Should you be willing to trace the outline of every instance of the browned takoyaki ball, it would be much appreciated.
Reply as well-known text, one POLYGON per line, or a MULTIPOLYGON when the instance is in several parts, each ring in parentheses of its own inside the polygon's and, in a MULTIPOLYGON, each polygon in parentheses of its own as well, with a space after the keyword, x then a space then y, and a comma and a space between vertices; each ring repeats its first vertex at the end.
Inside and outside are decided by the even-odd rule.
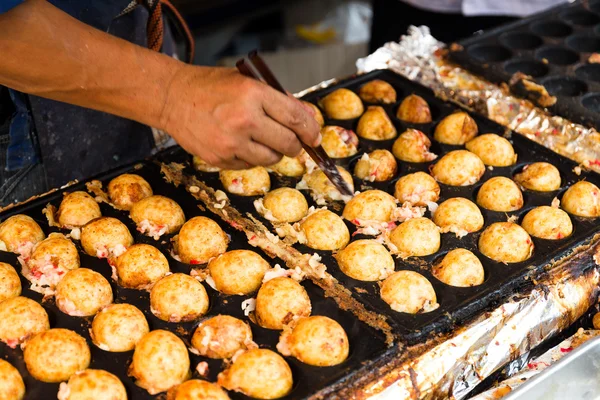
POLYGON ((382 80, 372 80, 362 86, 359 90, 359 95, 362 100, 366 102, 373 103, 391 104, 396 102, 396 97, 397 97, 395 89, 388 83, 382 80))
POLYGON ((592 183, 585 181, 580 181, 569 187, 562 197, 561 206, 564 210, 574 215, 581 217, 587 217, 594 218, 600 216, 600 189, 592 183))
POLYGON ((209 305, 209 299, 206 291, 203 285, 197 280, 189 275, 181 273, 176 273, 171 275, 166 276, 158 281, 153 287, 150 293, 150 304, 152 313, 161 320, 174 323, 192 321, 203 315, 208 311, 209 305))
POLYGON ((22 289, 20 280, 18 275, 14 268, 8 263, 0 262, 0 303, 8 299, 16 297, 20 295, 22 289))
POLYGON ((432 272, 435 277, 447 285, 459 287, 467 287, 479 285, 483 283, 485 275, 483 267, 480 260, 469 250, 459 248, 452 250, 445 255, 441 262, 433 267, 432 272))
POLYGON ((285 396, 291 391, 293 383, 293 379, 291 370, 287 362, 278 354, 268 349, 254 349, 245 352, 236 358, 235 362, 218 375, 218 384, 228 390, 233 390, 254 398, 261 399, 276 399, 285 396))
POLYGON ((472 185, 478 182, 481 177, 485 172, 485 166, 478 156, 466 150, 456 150, 448 153, 441 158, 433 167, 431 171, 432 175, 438 182, 452 186, 465 186, 472 185))
POLYGON ((382 149, 378 149, 369 153, 365 153, 357 162, 354 170, 354 174, 357 178, 372 182, 380 182, 390 180, 397 173, 397 162, 393 155, 388 150, 382 149))
POLYGON ((371 140, 379 141, 393 139, 397 134, 396 129, 392 123, 385 110, 380 106, 369 106, 366 111, 359 120, 357 127, 357 133, 360 137, 371 140))
POLYGON ((358 138, 352 130, 348 130, 338 126, 330 126, 322 127, 321 132, 322 138, 321 145, 329 157, 336 158, 343 158, 352 156, 356 154, 358 150, 358 138))
POLYGON ((459 197, 451 198, 441 203, 433 215, 433 222, 440 228, 443 233, 448 232, 452 232, 459 236, 463 236, 469 233, 478 231, 484 226, 484 220, 480 210, 474 203, 467 199, 459 197))
POLYGON ((486 209, 494 211, 506 212, 518 210, 523 207, 524 202, 522 193, 517 184, 509 178, 499 176, 497 177, 492 177, 482 185, 477 194, 477 204, 486 209))
POLYGON ((402 177, 396 182, 394 195, 399 202, 403 204, 407 202, 415 206, 425 206, 429 203, 439 201, 440 187, 434 178, 424 172, 416 172, 402 177))
POLYGON ((73 375, 78 372, 85 370, 89 365, 91 357, 90 350, 85 339, 71 330, 59 328, 53 328, 37 334, 28 340, 23 353, 26 366, 32 377, 40 381, 52 383, 66 381, 73 375))
POLYGON ((348 202, 344 208, 342 216, 347 220, 359 225, 361 224, 361 221, 370 221, 387 222, 391 220, 393 211, 396 209, 396 199, 389 194, 381 190, 374 189, 365 191, 355 196, 348 202))
POLYGON ((90 221, 97 218, 101 217, 101 212, 98 204, 88 193, 81 191, 75 191, 64 196, 56 214, 57 220, 60 226, 67 228, 81 227, 90 221))
POLYGON ((220 173, 220 180, 227 192, 243 196, 251 196, 262 195, 268 192, 271 186, 270 177, 267 169, 261 166, 258 166, 243 170, 222 170, 220 173))
POLYGON ((124 210, 130 210, 133 204, 144 198, 151 196, 153 193, 151 186, 145 179, 138 175, 134 174, 123 174, 111 180, 108 185, 108 194, 113 204, 118 208, 124 210))
POLYGON ((551 164, 544 162, 537 162, 525 166, 520 173, 514 174, 514 180, 525 189, 537 191, 551 191, 558 190, 561 185, 561 178, 559 170, 551 164))
POLYGON ((517 156, 511 143, 504 137, 494 134, 483 134, 467 142, 465 146, 467 150, 468 150, 475 154, 487 165, 495 167, 503 167, 510 166, 516 163, 517 159, 517 156))
POLYGON ((41 241, 45 238, 45 234, 37 223, 31 217, 21 214, 9 217, 0 224, 0 250, 4 250, 28 257, 32 249, 35 244, 41 241))
POLYGON ((405 221, 396 227, 390 234, 390 240, 397 249, 399 255, 404 258, 414 256, 425 256, 433 254, 439 250, 441 242, 439 229, 429 218, 420 217, 410 219, 405 221))
POLYGON ((67 382, 62 382, 57 396, 59 400, 98 400, 102 399, 119 400, 127 400, 127 392, 122 382, 115 375, 103 370, 91 369, 87 369, 71 376, 67 382))
POLYGON ((196 170, 204 172, 219 172, 221 168, 213 166, 207 163, 199 157, 194 155, 193 160, 193 165, 196 170))
POLYGON ((193 379, 186 381, 181 384, 170 389, 167 393, 167 400, 228 400, 230 399, 226 392, 217 384, 202 380, 196 379, 193 379))
POLYGON ((311 313, 311 302, 305 289, 295 280, 288 277, 277 277, 263 283, 257 294, 256 301, 255 315, 257 323, 264 328, 279 330, 284 328, 284 326, 294 321, 296 318, 309 316, 311 313))
POLYGON ((343 362, 347 359, 349 352, 349 344, 347 334, 341 325, 333 319, 323 316, 314 316, 300 319, 292 328, 283 332, 277 346, 278 351, 285 356, 292 356, 306 364, 320 367, 337 365, 343 362))
POLYGON ((97 313, 92 323, 92 327, 90 331, 91 338, 94 344, 104 351, 115 352, 123 352, 133 350, 141 338, 149 332, 149 327, 146 319, 144 315, 139 309, 132 305, 123 303, 124 304, 112 304, 106 307, 97 313))
POLYGON ((57 285, 55 298, 57 307, 65 314, 73 316, 88 316, 95 315, 98 311, 112 303, 113 299, 112 289, 108 281, 100 274, 90 269, 84 268, 79 268, 68 272, 57 285))
POLYGON ((227 235, 215 221, 209 218, 201 216, 197 216, 187 221, 181 228, 176 240, 176 251, 182 262, 190 264, 202 264, 206 263, 215 257, 223 253, 227 250, 229 239, 227 235))
POLYGON ((566 212, 558 208, 547 206, 541 206, 533 209, 526 214, 522 221, 521 226, 532 236, 544 239, 553 240, 558 240, 569 236, 573 230, 573 226, 569 216, 566 212))
POLYGON ((375 240, 364 239, 366 240, 357 240, 352 242, 342 250, 339 251, 335 256, 341 271, 352 278, 363 281, 378 281, 384 279, 394 271, 395 266, 393 258, 384 246, 375 240))
POLYGON ((290 223, 298 221, 305 217, 308 211, 308 204, 306 199, 300 191, 292 188, 282 187, 269 192, 265 196, 262 200, 263 214, 268 219, 267 214, 270 213, 270 217, 274 220, 281 222, 286 222, 290 223))
POLYGON ((293 177, 301 177, 306 171, 306 167, 300 156, 296 157, 291 157, 283 156, 279 162, 267 168, 271 170, 277 174, 282 176, 293 177))
POLYGON ((515 263, 524 261, 531 257, 534 249, 534 245, 527 231, 517 224, 510 222, 498 222, 490 225, 483 231, 479 239, 479 249, 482 254, 496 261, 504 263, 515 263))
MULTIPOLYGON (((303 180, 314 195, 329 200, 342 200, 342 195, 321 170, 317 169, 312 172, 304 176, 303 180)), ((337 166, 337 168, 344 181, 345 180, 353 192, 354 189, 352 177, 350 173, 342 167, 337 166)), ((296 187, 300 188, 302 187, 298 186, 296 187)))
POLYGON ((121 255, 129 246, 133 244, 133 238, 126 225, 116 218, 108 217, 102 217, 91 221, 81 228, 81 244, 85 252, 89 255, 100 258, 112 257, 121 255))
POLYGON ((396 272, 387 278, 381 286, 381 298, 395 311, 413 314, 428 312, 438 308, 436 293, 431 284, 425 277, 418 273, 413 271, 402 270, 396 272))
POLYGON ((17 369, 8 362, 0 358, 0 381, 3 383, 0 386, 0 399, 7 400, 23 400, 25 393, 25 386, 22 378, 17 369))
POLYGON ((36 244, 28 262, 23 265, 22 272, 25 277, 32 283, 31 289, 44 294, 51 294, 60 280, 71 270, 79 268, 80 264, 79 254, 76 247, 72 241, 61 234, 57 233, 51 233, 48 238, 36 244))
POLYGON ((171 199, 160 195, 154 195, 143 199, 133 205, 130 211, 130 216, 137 226, 137 229, 143 233, 156 239, 164 234, 177 232, 185 221, 185 216, 181 208, 178 203, 171 199))
POLYGON ((592 322, 594 329, 599 330, 600 330, 600 311, 599 313, 594 314, 592 322))
POLYGON ((302 101, 303 104, 311 109, 314 115, 314 118, 321 127, 325 126, 324 125, 324 119, 322 114, 319 108, 315 105, 311 103, 306 101, 302 101))
POLYGON ((319 101, 319 105, 324 110, 328 117, 333 119, 344 120, 358 118, 363 113, 364 109, 361 99, 353 92, 344 88, 340 88, 329 94, 319 101))
POLYGON ((0 341, 4 342, 10 347, 14 348, 35 334, 42 332, 50 328, 48 316, 43 307, 35 301, 25 297, 17 296, 6 300, 0 303, 0 321, 3 321, 0 325, 0 341))
POLYGON ((427 136, 421 131, 414 129, 408 129, 403 132, 393 144, 392 151, 395 157, 403 161, 415 163, 423 163, 431 161, 437 158, 437 155, 429 151, 431 144, 431 142, 427 136))
POLYGON ((432 122, 431 111, 427 102, 421 97, 412 93, 404 99, 398 109, 396 114, 399 119, 409 123, 420 124, 428 123, 432 122))
POLYGON ((478 128, 476 122, 465 112, 460 111, 452 114, 444 118, 437 126, 434 132, 434 139, 440 143, 452 145, 463 145, 475 137, 478 132, 478 128))
POLYGON ((228 315, 218 315, 211 318, 203 320, 198 326, 195 331, 191 341, 192 346, 199 354, 199 355, 215 359, 227 359, 232 358, 239 350, 244 350, 253 345, 252 338, 252 332, 248 323, 228 315))
POLYGON ((210 261, 208 266, 210 274, 217 290, 225 294, 236 295, 244 295, 252 293, 259 289, 265 274, 270 268, 269 263, 256 253, 249 250, 233 250, 225 253, 210 261))
POLYGON ((300 228, 306 238, 306 245, 317 250, 337 250, 346 246, 350 239, 350 235, 347 227, 343 220, 336 214, 328 210, 320 210, 308 216, 300 224, 300 228))
POLYGON ((124 287, 135 289, 149 289, 160 279, 170 272, 168 261, 164 255, 155 247, 147 244, 140 243, 130 247, 121 255, 116 260, 114 264, 116 271, 119 284, 124 287))

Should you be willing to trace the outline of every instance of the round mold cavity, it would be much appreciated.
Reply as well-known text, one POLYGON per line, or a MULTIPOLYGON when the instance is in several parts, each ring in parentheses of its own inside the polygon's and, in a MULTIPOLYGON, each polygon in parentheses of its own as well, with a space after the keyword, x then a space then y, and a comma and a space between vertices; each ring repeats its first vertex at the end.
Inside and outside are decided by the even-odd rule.
POLYGON ((529 28, 536 34, 547 37, 552 37, 556 38, 565 37, 571 34, 574 31, 571 27, 564 23, 556 21, 541 21, 533 24, 529 28))
POLYGON ((586 95, 582 98, 581 103, 586 109, 596 113, 600 113, 600 93, 591 93, 586 95))
POLYGON ((591 81, 600 82, 600 64, 586 64, 576 69, 575 74, 578 77, 582 79, 591 81))
POLYGON ((596 36, 590 35, 574 35, 567 38, 566 42, 569 47, 579 52, 595 52, 600 51, 600 38, 596 36))
POLYGON ((513 49, 522 50, 531 50, 537 48, 543 44, 543 40, 538 36, 530 33, 516 32, 508 32, 500 36, 500 40, 502 44, 509 48, 513 49))
POLYGON ((548 68, 545 64, 540 61, 525 59, 517 60, 511 61, 505 64, 504 68, 507 73, 512 74, 519 72, 530 76, 536 78, 542 77, 548 73, 548 68))
POLYGON ((593 13, 585 10, 579 9, 573 10, 567 10, 560 14, 560 18, 570 24, 580 26, 589 26, 594 25, 600 22, 600 17, 593 13))
POLYGON ((550 63, 556 65, 568 65, 573 64, 579 61, 579 57, 578 53, 568 49, 562 47, 556 46, 551 46, 542 48, 536 52, 536 58, 541 60, 545 60, 550 63))
POLYGON ((499 62, 507 60, 511 57, 511 52, 504 47, 496 45, 476 45, 468 48, 468 52, 470 56, 479 61, 484 62, 499 62))
POLYGON ((543 80, 542 84, 551 95, 560 96, 577 96, 581 95, 587 91, 587 85, 582 81, 578 79, 567 76, 557 76, 543 80))
POLYGON ((597 1, 590 1, 589 4, 589 9, 594 12, 599 13, 600 13, 600 1, 596 0, 597 1))

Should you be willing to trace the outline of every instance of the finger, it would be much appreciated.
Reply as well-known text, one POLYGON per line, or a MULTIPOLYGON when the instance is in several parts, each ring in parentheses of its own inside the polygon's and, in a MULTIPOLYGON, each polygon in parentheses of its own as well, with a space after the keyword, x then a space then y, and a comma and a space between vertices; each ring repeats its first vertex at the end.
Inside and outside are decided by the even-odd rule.
POLYGON ((246 145, 236 153, 237 158, 248 163, 252 166, 260 165, 265 166, 269 166, 277 163, 282 157, 283 155, 262 144, 254 141, 248 141, 246 145))
POLYGON ((252 165, 250 165, 245 161, 236 158, 229 160, 220 162, 215 165, 216 166, 222 169, 232 170, 236 170, 247 169, 252 167, 252 165))
POLYGON ((259 128, 256 132, 252 134, 252 138, 257 142, 271 148, 277 152, 285 155, 289 157, 295 157, 302 151, 302 145, 297 135, 291 130, 275 121, 268 116, 265 115, 259 122, 259 128))

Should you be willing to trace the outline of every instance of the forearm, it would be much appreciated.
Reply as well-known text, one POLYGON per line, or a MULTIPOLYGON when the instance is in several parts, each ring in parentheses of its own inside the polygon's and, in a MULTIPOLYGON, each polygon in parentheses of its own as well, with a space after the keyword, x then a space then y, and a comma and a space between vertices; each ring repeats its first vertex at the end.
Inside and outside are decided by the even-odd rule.
POLYGON ((27 93, 103 111, 129 118, 154 127, 163 128, 163 113, 169 87, 174 77, 185 68, 184 64, 169 57, 135 45, 93 28, 75 19, 43 0, 29 0, 0 16, 0 84, 27 93))

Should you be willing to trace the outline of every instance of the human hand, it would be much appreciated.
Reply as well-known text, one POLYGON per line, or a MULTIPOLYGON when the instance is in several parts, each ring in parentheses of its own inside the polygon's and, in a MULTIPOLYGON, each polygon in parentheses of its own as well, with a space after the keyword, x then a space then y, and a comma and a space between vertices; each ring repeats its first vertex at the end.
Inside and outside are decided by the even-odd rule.
POLYGON ((256 165, 272 165, 279 161, 282 155, 293 157, 299 154, 302 148, 301 141, 311 146, 317 146, 320 142, 320 128, 314 117, 314 112, 295 98, 287 96, 260 82, 242 75, 236 69, 185 66, 176 73, 171 81, 160 120, 162 129, 166 131, 187 151, 198 156, 211 165, 229 169, 241 169, 256 165))

